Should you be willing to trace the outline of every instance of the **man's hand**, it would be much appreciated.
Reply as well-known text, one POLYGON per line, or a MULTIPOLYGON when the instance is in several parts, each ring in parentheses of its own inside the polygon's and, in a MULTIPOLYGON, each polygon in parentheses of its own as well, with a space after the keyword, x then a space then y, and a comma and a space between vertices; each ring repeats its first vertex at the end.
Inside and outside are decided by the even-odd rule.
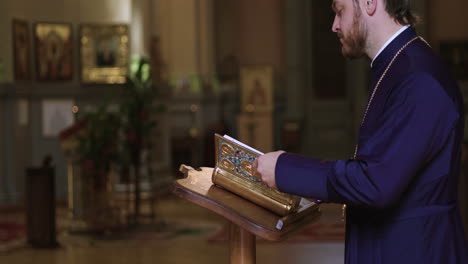
POLYGON ((273 188, 277 188, 275 178, 275 170, 278 157, 286 151, 277 151, 275 152, 270 152, 258 157, 253 163, 252 168, 254 175, 260 176, 262 181, 268 185, 268 186, 273 188))

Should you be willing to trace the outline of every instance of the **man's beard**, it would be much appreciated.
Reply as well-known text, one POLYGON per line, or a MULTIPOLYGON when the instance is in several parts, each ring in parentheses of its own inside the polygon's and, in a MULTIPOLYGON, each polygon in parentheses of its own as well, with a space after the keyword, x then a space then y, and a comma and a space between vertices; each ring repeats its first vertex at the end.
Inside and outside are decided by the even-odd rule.
POLYGON ((365 53, 365 48, 367 37, 367 32, 365 24, 361 20, 359 11, 356 11, 354 16, 353 23, 351 30, 348 35, 349 36, 344 36, 342 32, 338 32, 338 36, 342 41, 342 54, 346 57, 350 59, 354 59, 362 57, 365 53))

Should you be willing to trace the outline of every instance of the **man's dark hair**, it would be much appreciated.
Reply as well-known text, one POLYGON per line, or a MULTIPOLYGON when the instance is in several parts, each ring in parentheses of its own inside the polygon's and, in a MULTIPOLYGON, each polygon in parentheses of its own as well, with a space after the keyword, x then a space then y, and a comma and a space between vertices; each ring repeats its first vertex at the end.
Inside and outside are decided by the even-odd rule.
MULTIPOLYGON (((387 13, 397 22, 400 24, 405 25, 409 24, 409 25, 413 26, 420 21, 419 17, 414 15, 411 10, 411 0, 384 0, 387 13)), ((353 0, 355 6, 359 7, 359 0, 353 0)))
POLYGON ((390 15, 392 17, 399 23, 403 25, 410 24, 408 25, 414 26, 415 24, 419 22, 419 18, 412 13, 411 8, 411 0, 385 0, 386 10, 390 15))

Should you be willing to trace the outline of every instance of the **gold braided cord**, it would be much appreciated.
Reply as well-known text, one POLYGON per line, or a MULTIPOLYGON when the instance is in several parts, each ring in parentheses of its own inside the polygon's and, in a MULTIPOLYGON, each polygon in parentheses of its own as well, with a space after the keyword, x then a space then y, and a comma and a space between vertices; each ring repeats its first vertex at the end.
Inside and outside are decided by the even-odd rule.
MULTIPOLYGON (((429 45, 423 38, 418 36, 414 38, 409 41, 403 46, 402 46, 394 56, 391 61, 388 65, 378 81, 373 91, 368 103, 365 111, 364 116, 361 122, 361 127, 362 127, 366 119, 368 111, 370 107, 374 97, 382 81, 386 75, 388 71, 389 70, 396 59, 405 48, 413 42, 418 39, 420 39, 424 42, 429 46, 429 45)), ((353 159, 356 159, 356 157, 358 150, 358 142, 355 147, 354 156, 353 154, 353 159)))
MULTIPOLYGON (((430 47, 431 47, 426 40, 419 36, 414 38, 407 42, 404 46, 400 48, 396 54, 394 56, 391 61, 387 66, 384 72, 379 79, 373 91, 366 108, 360 127, 362 128, 366 119, 368 111, 375 95, 382 81, 395 60, 405 48, 413 42, 418 39, 421 39, 424 43, 430 47)), ((343 203, 342 208, 342 218, 345 219, 346 217, 346 209, 347 205, 343 203)), ((357 154, 359 146, 357 141, 355 146, 355 150, 354 152, 353 159, 356 159, 357 154)))

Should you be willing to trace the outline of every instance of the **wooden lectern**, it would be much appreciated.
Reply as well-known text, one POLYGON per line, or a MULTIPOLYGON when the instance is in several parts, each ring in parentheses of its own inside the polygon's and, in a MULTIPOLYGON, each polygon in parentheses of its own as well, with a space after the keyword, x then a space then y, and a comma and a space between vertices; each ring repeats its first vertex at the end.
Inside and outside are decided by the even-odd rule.
POLYGON ((208 209, 224 217, 230 221, 229 239, 230 255, 230 263, 253 264, 256 259, 256 236, 272 241, 280 241, 286 239, 289 235, 316 220, 320 214, 317 210, 312 213, 294 213, 285 217, 279 216, 224 189, 213 185, 211 178, 213 169, 204 167, 200 169, 195 169, 185 165, 181 165, 180 170, 185 175, 184 179, 176 180, 173 187, 173 192, 178 196, 191 202, 208 209), (290 221, 287 219, 295 219, 290 221))

